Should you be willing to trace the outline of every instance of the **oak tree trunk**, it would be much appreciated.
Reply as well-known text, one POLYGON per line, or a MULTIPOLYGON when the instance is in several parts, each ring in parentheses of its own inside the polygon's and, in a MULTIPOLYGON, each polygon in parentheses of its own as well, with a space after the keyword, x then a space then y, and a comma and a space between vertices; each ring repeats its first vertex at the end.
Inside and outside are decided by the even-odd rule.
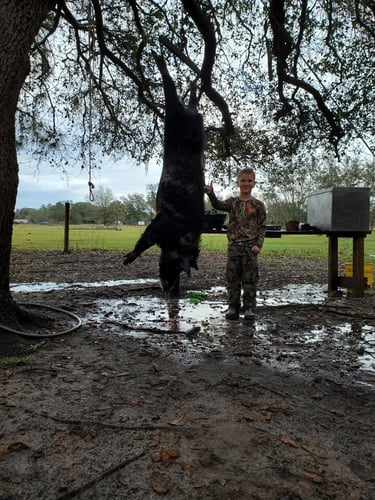
POLYGON ((0 148, 0 188, 1 192, 0 215, 0 323, 9 325, 15 321, 17 308, 10 292, 10 262, 14 213, 18 186, 18 168, 15 133, 15 119, 17 104, 22 86, 29 72, 30 62, 30 51, 33 41, 53 3, 49 0, 0 0, 0 148))

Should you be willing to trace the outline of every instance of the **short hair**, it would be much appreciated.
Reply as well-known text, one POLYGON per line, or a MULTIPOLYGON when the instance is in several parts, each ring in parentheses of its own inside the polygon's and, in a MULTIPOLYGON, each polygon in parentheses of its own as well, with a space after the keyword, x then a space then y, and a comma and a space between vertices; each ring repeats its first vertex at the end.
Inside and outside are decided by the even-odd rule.
POLYGON ((241 175, 246 174, 254 175, 253 176, 255 180, 255 172, 253 168, 248 167, 241 170, 237 173, 237 183, 239 180, 241 175))

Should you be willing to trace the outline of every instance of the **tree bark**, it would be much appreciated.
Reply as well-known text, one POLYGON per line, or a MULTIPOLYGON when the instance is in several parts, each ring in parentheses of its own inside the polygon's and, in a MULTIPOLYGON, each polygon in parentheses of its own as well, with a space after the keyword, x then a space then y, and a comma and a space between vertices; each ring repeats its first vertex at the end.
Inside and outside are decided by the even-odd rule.
POLYGON ((0 216, 0 323, 11 324, 15 317, 16 305, 10 293, 10 262, 14 213, 18 186, 18 168, 15 132, 15 120, 18 100, 22 86, 29 72, 30 65, 29 58, 32 43, 53 3, 49 0, 1 0, 0 5, 0 148, 0 179, 1 193, 0 216))

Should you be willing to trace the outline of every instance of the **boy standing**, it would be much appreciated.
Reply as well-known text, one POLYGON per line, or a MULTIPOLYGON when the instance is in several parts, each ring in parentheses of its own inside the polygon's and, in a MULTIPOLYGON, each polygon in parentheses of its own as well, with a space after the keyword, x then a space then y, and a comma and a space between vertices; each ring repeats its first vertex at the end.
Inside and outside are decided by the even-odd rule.
POLYGON ((241 287, 243 291, 243 308, 245 320, 251 320, 255 317, 256 295, 256 290, 258 278, 258 264, 257 257, 262 247, 266 231, 266 212, 264 203, 250 195, 255 185, 255 171, 250 168, 245 168, 238 173, 237 182, 240 192, 239 196, 232 197, 224 201, 218 200, 213 190, 213 185, 205 185, 205 192, 209 197, 212 207, 218 210, 230 212, 227 232, 228 244, 227 264, 226 269, 228 307, 225 316, 227 320, 235 320, 239 318, 241 293, 241 287))

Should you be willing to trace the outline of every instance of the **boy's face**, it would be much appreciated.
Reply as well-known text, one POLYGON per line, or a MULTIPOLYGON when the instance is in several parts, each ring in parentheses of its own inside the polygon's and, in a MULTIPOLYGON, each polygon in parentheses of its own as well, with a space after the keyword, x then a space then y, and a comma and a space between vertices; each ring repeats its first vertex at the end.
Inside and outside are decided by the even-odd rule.
POLYGON ((253 174, 241 174, 238 180, 237 184, 240 190, 241 195, 242 194, 250 194, 252 190, 255 185, 255 181, 254 176, 253 174))

